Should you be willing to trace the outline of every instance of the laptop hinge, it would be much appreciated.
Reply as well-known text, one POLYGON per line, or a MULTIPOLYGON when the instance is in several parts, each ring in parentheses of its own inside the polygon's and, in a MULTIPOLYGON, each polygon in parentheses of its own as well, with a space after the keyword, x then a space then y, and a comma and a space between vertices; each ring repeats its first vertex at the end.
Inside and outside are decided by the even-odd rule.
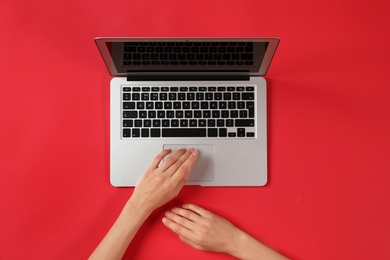
POLYGON ((246 81, 250 80, 250 79, 249 75, 194 75, 179 75, 181 76, 173 75, 130 75, 132 76, 127 76, 127 81, 246 81))

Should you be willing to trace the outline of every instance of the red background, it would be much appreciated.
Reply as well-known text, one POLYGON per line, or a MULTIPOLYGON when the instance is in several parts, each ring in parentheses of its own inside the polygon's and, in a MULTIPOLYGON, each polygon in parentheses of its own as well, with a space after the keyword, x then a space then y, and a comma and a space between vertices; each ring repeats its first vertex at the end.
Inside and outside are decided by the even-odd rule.
POLYGON ((85 259, 98 244, 118 215, 133 189, 112 187, 109 182, 109 75, 93 41, 96 36, 252 37, 273 36, 282 39, 268 74, 268 98, 269 184, 261 188, 219 188, 185 187, 177 199, 154 214, 144 225, 125 255, 126 259, 232 259, 225 255, 197 251, 184 244, 160 223, 164 211, 183 202, 196 203, 225 217, 266 244, 295 259, 390 259, 389 159, 390 149, 389 18, 390 8, 389 1, 304 0, 292 1, 281 0, 233 1, 132 0, 66 1, 40 0, 36 1, 2 0, 0 4, 0 87, 0 192, 0 259, 85 259))

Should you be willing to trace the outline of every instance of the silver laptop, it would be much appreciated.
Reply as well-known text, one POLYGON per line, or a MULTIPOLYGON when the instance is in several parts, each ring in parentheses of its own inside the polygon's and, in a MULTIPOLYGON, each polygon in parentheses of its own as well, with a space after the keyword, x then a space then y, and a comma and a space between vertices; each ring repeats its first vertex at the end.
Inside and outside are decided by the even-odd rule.
POLYGON ((110 73, 114 77, 110 82, 110 181, 113 186, 135 186, 138 180, 157 154, 163 149, 196 148, 199 152, 199 159, 190 174, 187 184, 207 186, 264 186, 267 181, 267 136, 266 103, 266 81, 262 76, 266 74, 279 42, 278 38, 109 38, 95 38, 96 44, 110 73))

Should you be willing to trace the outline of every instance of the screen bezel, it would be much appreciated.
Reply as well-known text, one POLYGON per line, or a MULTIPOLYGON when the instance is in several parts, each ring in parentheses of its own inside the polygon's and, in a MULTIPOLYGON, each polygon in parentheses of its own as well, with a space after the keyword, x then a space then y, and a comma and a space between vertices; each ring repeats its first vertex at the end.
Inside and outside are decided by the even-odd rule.
POLYGON ((280 40, 277 38, 157 38, 123 37, 95 37, 95 42, 107 67, 109 71, 110 75, 122 77, 130 76, 163 75, 195 75, 230 75, 261 76, 265 76, 268 70, 280 40), (258 71, 254 72, 246 71, 217 71, 209 70, 200 72, 194 71, 177 72, 173 71, 155 72, 138 72, 140 71, 122 72, 118 71, 113 60, 107 43, 114 42, 162 42, 160 41, 169 42, 174 42, 178 41, 185 42, 185 41, 192 42, 222 42, 226 41, 239 42, 264 42, 268 43, 263 60, 258 71))

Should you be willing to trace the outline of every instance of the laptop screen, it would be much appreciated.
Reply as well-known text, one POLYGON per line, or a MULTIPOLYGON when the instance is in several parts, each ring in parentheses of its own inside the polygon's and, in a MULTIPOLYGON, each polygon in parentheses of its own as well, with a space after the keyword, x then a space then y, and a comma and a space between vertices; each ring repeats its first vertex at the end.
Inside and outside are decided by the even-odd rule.
POLYGON ((114 76, 126 76, 134 74, 174 73, 194 73, 198 74, 209 73, 228 74, 264 75, 269 65, 271 59, 276 48, 275 39, 256 39, 234 38, 230 39, 224 38, 190 38, 186 39, 182 38, 165 38, 160 39, 154 38, 97 38, 96 42, 110 72, 114 76), (265 70, 264 64, 268 64, 265 70))

